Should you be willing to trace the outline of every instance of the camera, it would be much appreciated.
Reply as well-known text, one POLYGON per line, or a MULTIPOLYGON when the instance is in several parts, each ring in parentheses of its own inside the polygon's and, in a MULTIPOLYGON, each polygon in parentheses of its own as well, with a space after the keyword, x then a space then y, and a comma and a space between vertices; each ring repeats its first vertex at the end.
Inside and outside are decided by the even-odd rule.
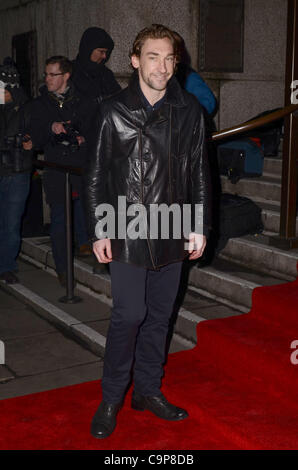
POLYGON ((26 171, 31 169, 31 153, 29 157, 24 153, 23 146, 23 142, 27 142, 31 139, 29 136, 21 134, 16 134, 15 136, 5 137, 4 140, 4 147, 0 149, 0 166, 6 169, 16 173, 26 171))
POLYGON ((66 131, 66 133, 62 133, 54 135, 54 140, 55 144, 62 145, 63 145, 73 152, 77 151, 80 147, 78 141, 77 142, 77 137, 81 135, 79 131, 78 131, 68 123, 63 123, 63 125, 66 131))

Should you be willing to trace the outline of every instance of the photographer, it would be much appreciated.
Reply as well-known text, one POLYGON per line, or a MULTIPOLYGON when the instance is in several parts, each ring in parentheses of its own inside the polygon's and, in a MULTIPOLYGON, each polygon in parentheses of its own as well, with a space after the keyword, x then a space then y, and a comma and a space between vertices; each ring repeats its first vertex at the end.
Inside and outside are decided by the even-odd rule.
POLYGON ((27 97, 20 86, 19 75, 12 59, 8 57, 0 67, 0 179, 0 279, 9 284, 20 282, 15 273, 17 269, 16 259, 19 253, 21 238, 21 222, 30 186, 30 179, 32 156, 32 143, 29 136, 25 134, 25 129, 29 116, 28 108, 24 105, 27 101, 27 97))
MULTIPOLYGON (((75 88, 70 79, 72 71, 72 63, 64 56, 55 56, 47 59, 44 76, 46 84, 40 88, 40 96, 34 100, 31 106, 31 115, 30 134, 35 147, 44 150, 45 161, 76 167, 83 167, 86 156, 86 134, 89 128, 95 109, 96 104, 81 96, 75 88)), ((53 255, 59 280, 62 286, 66 286, 66 244, 65 221, 65 175, 62 171, 47 169, 44 172, 43 182, 47 201, 50 206, 51 216, 51 227, 50 231, 53 255)), ((88 243, 88 236, 86 231, 83 211, 80 198, 81 188, 81 176, 71 175, 75 233, 81 255, 88 255, 92 253, 88 243)))

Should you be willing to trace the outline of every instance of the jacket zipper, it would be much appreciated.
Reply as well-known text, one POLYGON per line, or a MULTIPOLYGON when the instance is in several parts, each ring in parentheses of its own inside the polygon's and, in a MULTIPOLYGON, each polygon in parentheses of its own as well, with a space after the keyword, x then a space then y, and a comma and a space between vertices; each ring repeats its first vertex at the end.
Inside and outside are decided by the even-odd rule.
MULTIPOLYGON (((138 129, 139 135, 139 154, 141 166, 141 194, 142 204, 144 204, 144 200, 143 183, 143 167, 142 148, 142 129, 138 129)), ((156 270, 157 269, 153 259, 153 255, 151 250, 150 243, 148 237, 148 226, 147 228, 147 243, 151 260, 154 270, 156 270)))

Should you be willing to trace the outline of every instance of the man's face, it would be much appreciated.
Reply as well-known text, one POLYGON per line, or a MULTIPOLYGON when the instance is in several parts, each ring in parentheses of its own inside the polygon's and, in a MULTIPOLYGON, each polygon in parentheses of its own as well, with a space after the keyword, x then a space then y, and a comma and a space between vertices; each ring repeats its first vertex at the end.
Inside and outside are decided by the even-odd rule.
POLYGON ((108 50, 107 48, 97 48, 92 51, 90 58, 91 61, 96 63, 99 64, 104 60, 107 58, 107 54, 108 50))
POLYGON ((149 91, 153 90, 162 91, 166 89, 167 83, 174 73, 175 65, 175 57, 172 43, 169 38, 157 39, 150 39, 150 38, 145 41, 142 48, 140 57, 134 56, 131 57, 132 64, 134 68, 138 69, 141 88, 149 91))
POLYGON ((45 83, 49 92, 63 93, 65 90, 67 86, 67 82, 71 74, 67 73, 62 73, 60 69, 59 63, 55 63, 53 64, 48 64, 45 69, 45 83))
POLYGON ((10 90, 9 92, 6 88, 4 94, 4 101, 5 103, 9 103, 13 101, 12 94, 11 96, 10 90))

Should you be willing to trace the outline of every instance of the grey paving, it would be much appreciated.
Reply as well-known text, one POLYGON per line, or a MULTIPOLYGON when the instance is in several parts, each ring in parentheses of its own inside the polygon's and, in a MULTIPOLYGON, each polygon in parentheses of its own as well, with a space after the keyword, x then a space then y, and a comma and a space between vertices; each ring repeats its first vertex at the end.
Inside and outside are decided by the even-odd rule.
POLYGON ((90 381, 97 380, 102 376, 102 362, 93 362, 77 366, 70 367, 50 372, 43 372, 35 375, 16 378, 6 383, 0 383, 0 399, 4 399, 36 393, 90 381))
POLYGON ((60 332, 54 332, 40 335, 35 335, 31 337, 12 339, 5 341, 6 362, 14 373, 19 377, 39 374, 43 372, 51 372, 66 368, 88 363, 101 360, 91 352, 83 348, 71 339, 66 337, 60 332))
POLYGON ((2 384, 15 378, 15 376, 12 371, 10 371, 8 367, 4 365, 0 365, 0 389, 1 391, 2 384))
POLYGON ((54 327, 49 323, 36 315, 32 315, 33 312, 19 302, 18 302, 21 306, 5 308, 0 307, 0 319, 1 331, 0 335, 2 340, 6 341, 6 340, 29 337, 33 337, 36 335, 44 334, 56 331, 54 327))
MULTIPOLYGON (((27 307, 24 303, 15 298, 4 290, 4 285, 0 282, 0 340, 4 342, 5 352, 5 364, 0 364, 0 399, 4 399, 47 390, 92 380, 97 380, 102 376, 102 358, 95 354, 75 340, 56 328, 53 324, 42 318, 32 309, 27 307)), ((37 271, 35 267, 21 263, 19 275, 26 272, 28 278, 37 271)))

